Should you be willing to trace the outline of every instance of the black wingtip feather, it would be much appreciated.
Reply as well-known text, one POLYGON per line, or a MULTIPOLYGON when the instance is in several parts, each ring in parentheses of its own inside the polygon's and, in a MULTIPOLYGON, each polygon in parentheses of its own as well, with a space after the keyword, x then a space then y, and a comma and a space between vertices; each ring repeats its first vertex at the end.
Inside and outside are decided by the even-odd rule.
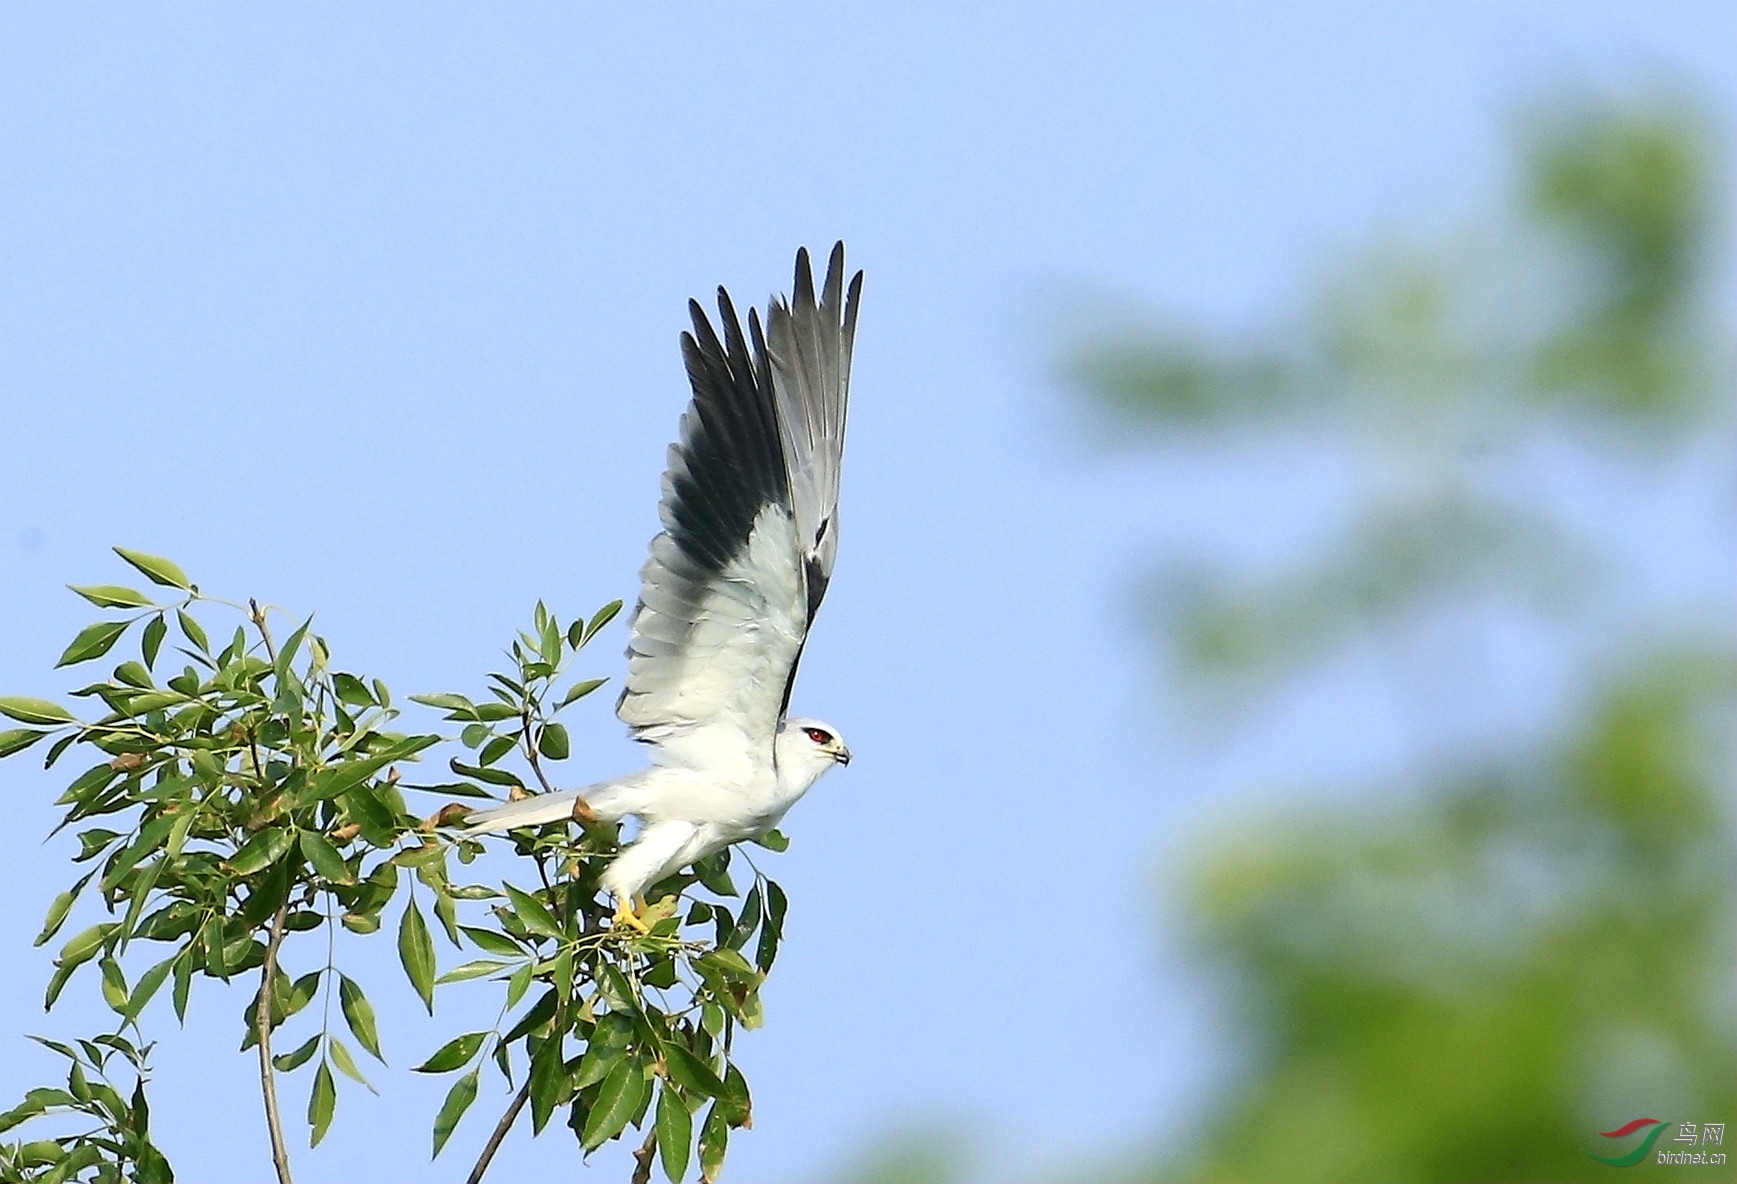
POLYGON ((752 351, 726 289, 718 288, 720 336, 698 301, 690 300, 688 309, 693 329, 681 336, 682 353, 693 392, 692 412, 679 445, 685 464, 672 478, 671 533, 680 549, 704 568, 719 571, 740 551, 761 509, 769 502, 788 502, 788 481, 779 438, 769 369, 755 316, 749 321, 756 337, 752 351))

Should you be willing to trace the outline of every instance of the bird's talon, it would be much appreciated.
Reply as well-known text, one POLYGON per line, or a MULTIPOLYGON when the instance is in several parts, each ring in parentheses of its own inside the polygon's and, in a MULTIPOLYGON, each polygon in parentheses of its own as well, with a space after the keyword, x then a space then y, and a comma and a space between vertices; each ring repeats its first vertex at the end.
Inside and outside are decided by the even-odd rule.
MULTIPOLYGON (((650 927, 626 898, 619 900, 613 921, 616 926, 630 928, 642 935, 649 935, 650 927)), ((644 906, 642 901, 638 909, 643 910, 644 906)))

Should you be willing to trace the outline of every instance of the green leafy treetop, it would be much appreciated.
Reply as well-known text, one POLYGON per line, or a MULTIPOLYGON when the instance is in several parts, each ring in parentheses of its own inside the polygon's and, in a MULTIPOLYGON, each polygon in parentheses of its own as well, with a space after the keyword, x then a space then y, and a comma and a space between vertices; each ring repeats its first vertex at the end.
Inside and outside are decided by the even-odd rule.
MULTIPOLYGON (((564 627, 542 604, 509 648, 510 670, 489 675, 480 701, 449 693, 413 697, 461 727, 449 779, 409 781, 410 772, 445 735, 394 731, 399 713, 384 682, 339 669, 308 619, 276 635, 268 609, 209 598, 172 561, 116 547, 167 599, 115 584, 74 588, 88 602, 115 613, 79 632, 59 660, 63 667, 104 659, 131 632, 137 653, 72 695, 97 705, 90 720, 49 699, 1 697, 0 758, 47 745, 47 768, 80 751, 96 757, 60 795, 61 829, 76 828, 82 874, 52 902, 37 945, 56 940, 81 902, 94 900, 102 917, 64 941, 45 995, 50 1009, 79 970, 93 965, 116 1028, 87 1040, 41 1042, 70 1060, 67 1089, 35 1089, 0 1119, 0 1133, 52 1115, 82 1114, 97 1125, 85 1133, 0 1145, 0 1181, 171 1181, 173 1170, 149 1133, 147 1007, 162 994, 183 1020, 199 977, 258 981, 244 1016, 243 1050, 255 1049, 277 1178, 290 1181, 289 1144, 277 1094, 279 1075, 308 1076, 307 1131, 317 1145, 335 1120, 340 1075, 372 1090, 356 1049, 384 1063, 378 1018, 361 984, 337 964, 334 927, 367 936, 392 926, 403 971, 431 1014, 438 986, 485 979, 502 997, 494 1028, 453 1035, 416 1069, 458 1075, 432 1125, 437 1157, 478 1095, 485 1066, 499 1072, 512 1096, 468 1178, 476 1182, 526 1106, 539 1134, 558 1112, 586 1154, 633 1127, 644 1132, 634 1179, 683 1179, 696 1155, 702 1179, 718 1177, 731 1131, 751 1124, 750 1091, 730 1052, 736 1030, 761 1023, 759 989, 777 954, 787 903, 782 889, 757 872, 744 898, 731 879, 728 849, 652 888, 648 933, 614 927, 597 878, 619 843, 616 826, 524 828, 512 837, 533 882, 494 886, 456 881, 482 847, 454 827, 468 811, 449 801, 551 788, 546 763, 567 759, 571 740, 555 716, 601 686, 603 679, 568 680, 571 661, 619 611, 619 601, 564 627), (435 932, 466 959, 440 972, 435 932), (411 810, 407 793, 427 794, 433 813, 411 810), (288 966, 306 950, 310 968, 293 978, 288 966), (132 1082, 130 1101, 109 1073, 132 1082)), ((779 851, 785 840, 774 831, 761 841, 779 851)))

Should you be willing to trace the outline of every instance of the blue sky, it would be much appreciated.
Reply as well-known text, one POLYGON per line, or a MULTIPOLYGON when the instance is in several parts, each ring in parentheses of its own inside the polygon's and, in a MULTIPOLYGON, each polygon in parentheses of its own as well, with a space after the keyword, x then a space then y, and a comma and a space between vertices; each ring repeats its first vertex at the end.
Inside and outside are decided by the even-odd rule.
MULTIPOLYGON (((1232 784, 1295 767, 1277 743, 1203 759, 1163 732, 1126 594, 1131 575, 1155 547, 1210 541, 1270 509, 1275 477, 1101 462, 1053 380, 1057 293, 1091 289, 1180 308, 1207 325, 1258 324, 1327 256, 1376 228, 1449 226, 1499 183, 1506 121, 1556 86, 1686 78, 1728 118, 1737 105, 1737 15, 1728 4, 1514 4, 1035 7, 698 6, 9 6, 0 11, 0 613, 0 688, 49 695, 74 683, 49 668, 87 611, 62 585, 121 578, 112 542, 175 557, 208 589, 313 611, 343 665, 385 677, 397 692, 473 688, 539 596, 565 615, 635 593, 666 447, 686 396, 676 344, 687 300, 725 282, 743 305, 787 285, 793 248, 845 239, 865 282, 836 579, 806 658, 795 707, 838 724, 857 756, 791 815, 792 851, 765 864, 793 899, 785 951, 767 993, 768 1026, 743 1044, 757 1126, 732 1146, 731 1179, 794 1179, 832 1161, 876 1125, 923 1113, 965 1114, 1036 1160, 1170 1126, 1191 1114, 1224 1062, 1200 989, 1159 945, 1154 863, 1232 784)), ((251 1061, 238 1055, 240 990, 179 1034, 159 1015, 158 1126, 185 1179, 269 1177, 251 1061)), ((0 1000, 27 1030, 64 1034, 100 1020, 87 986, 41 1017, 49 951, 25 951, 66 869, 63 839, 42 846, 57 786, 11 760, 0 768, 15 907, 0 922, 0 1000)), ((382 1099, 348 1090, 328 1143, 297 1158, 304 1179, 426 1179, 427 1126, 445 1086, 398 1071, 382 1099)), ((394 1066, 419 1061, 436 1042, 385 946, 353 942, 394 1066)), ((601 697, 574 721, 573 784, 622 771, 638 759, 601 697)), ((494 1171, 500 1180, 570 1173, 571 1139, 513 1139, 494 1171)), ((1320 702, 1291 722, 1313 761, 1373 759, 1320 702)), ((0 1096, 10 1097, 50 1069, 19 1041, 0 1051, 0 1096)), ((485 1133, 486 1094, 435 1173, 459 1176, 485 1133)), ((618 624, 592 657, 598 675, 620 675, 618 624)), ((1321 508, 1303 497, 1271 523, 1275 539, 1321 508)), ((484 1007, 443 997, 440 1031, 484 1007)), ((582 1178, 622 1174, 612 1148, 582 1178)))

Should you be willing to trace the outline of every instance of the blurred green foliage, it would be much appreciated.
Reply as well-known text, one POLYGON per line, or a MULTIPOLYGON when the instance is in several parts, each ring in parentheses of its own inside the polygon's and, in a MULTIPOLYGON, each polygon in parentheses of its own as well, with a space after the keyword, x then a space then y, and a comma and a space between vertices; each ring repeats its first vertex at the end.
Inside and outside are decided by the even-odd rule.
MULTIPOLYGON (((1387 243, 1339 270, 1293 325, 1228 344, 1161 322, 1085 341, 1071 359, 1071 378, 1124 436, 1223 451, 1254 439, 1346 455, 1355 478, 1330 537, 1303 541, 1293 562, 1251 573, 1206 562, 1171 567, 1151 585, 1154 620, 1180 685, 1240 719, 1355 646, 1376 642, 1400 698, 1448 706, 1417 723, 1422 772, 1214 828, 1187 874, 1194 940, 1246 1045, 1241 1075, 1176 1144, 1152 1151, 1135 1175, 1156 1179, 1263 1181, 1480 1181, 1602 1178, 1598 1132, 1639 1116, 1727 1123, 1737 1111, 1737 1025, 1733 1017, 1732 699, 1737 683, 1727 604, 1688 627, 1636 568, 1634 540, 1552 508, 1538 456, 1608 481, 1670 471, 1712 448, 1728 463, 1732 352, 1709 290, 1721 211, 1707 122, 1685 102, 1561 103, 1522 125, 1520 187, 1510 210, 1435 248, 1387 243), (1578 705, 1555 731, 1518 746, 1458 735, 1454 708, 1494 693, 1486 640, 1457 636, 1468 619, 1507 622, 1519 616, 1560 651, 1578 705), (1419 623, 1432 621, 1459 659, 1415 651, 1419 623)), ((1700 509, 1723 526, 1730 473, 1704 481, 1700 509)))

